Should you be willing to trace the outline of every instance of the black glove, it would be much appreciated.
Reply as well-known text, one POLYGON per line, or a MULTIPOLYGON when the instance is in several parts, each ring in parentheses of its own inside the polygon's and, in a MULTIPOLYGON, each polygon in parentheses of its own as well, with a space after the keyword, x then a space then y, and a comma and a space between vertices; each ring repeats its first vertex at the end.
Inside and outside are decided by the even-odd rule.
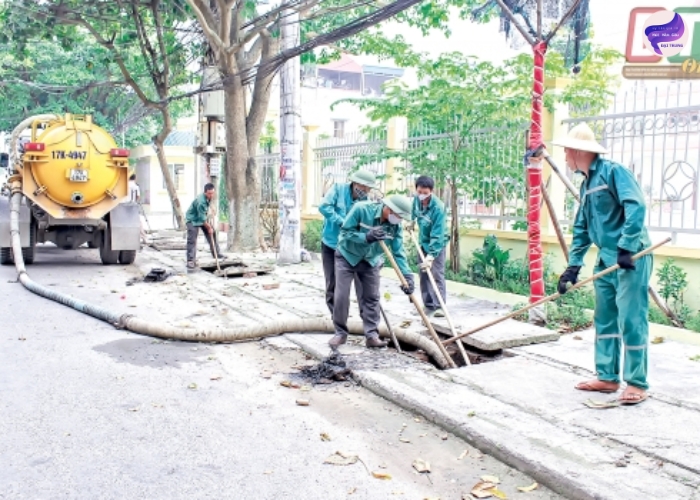
POLYGON ((618 252, 617 263, 621 269, 634 270, 636 269, 635 265, 632 259, 633 254, 625 249, 618 248, 618 252))
POLYGON ((406 294, 410 295, 414 292, 415 288, 415 286, 414 279, 412 274, 407 274, 403 276, 407 283, 407 286, 401 286, 402 291, 406 294))
POLYGON ((576 284, 578 280, 578 276, 581 268, 581 266, 569 266, 565 271, 560 277, 558 284, 558 293, 562 295, 567 292, 567 283, 576 284))
POLYGON ((380 240, 386 240, 387 236, 384 230, 381 226, 371 228, 366 235, 366 241, 369 243, 373 243, 380 240))

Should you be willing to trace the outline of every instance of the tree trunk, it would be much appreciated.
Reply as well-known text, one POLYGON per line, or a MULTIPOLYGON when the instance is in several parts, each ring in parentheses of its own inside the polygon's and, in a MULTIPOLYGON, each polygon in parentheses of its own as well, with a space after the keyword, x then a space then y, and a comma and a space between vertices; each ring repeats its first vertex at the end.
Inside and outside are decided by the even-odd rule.
MULTIPOLYGON (((530 285, 530 303, 534 303, 542 299, 545 294, 545 288, 543 272, 543 255, 541 241, 540 223, 542 174, 542 162, 527 164, 527 179, 529 188, 528 203, 528 246, 530 285)), ((534 77, 531 124, 528 148, 534 150, 543 144, 542 129, 542 120, 544 85, 544 72, 545 56, 547 48, 546 42, 541 41, 534 45, 534 77)), ((544 308, 540 307, 529 310, 529 318, 531 322, 540 323, 546 320, 544 308)))
POLYGON ((458 203, 458 196, 456 182, 450 180, 449 184, 451 192, 450 193, 451 220, 450 227, 450 264, 451 270, 455 273, 459 273, 460 269, 460 235, 459 233, 460 223, 458 203))
POLYGON ((245 88, 241 84, 239 78, 233 78, 231 83, 224 88, 227 147, 226 155, 227 181, 227 192, 229 199, 230 222, 227 249, 234 252, 242 252, 255 250, 259 248, 259 215, 260 195, 258 174, 255 159, 249 152, 246 130, 245 88))
POLYGON ((163 177, 171 204, 176 223, 176 229, 180 230, 184 230, 185 226, 185 220, 177 193, 177 190, 172 177, 168 168, 167 158, 164 149, 164 142, 172 130, 172 120, 168 110, 165 108, 160 110, 163 120, 163 126, 159 134, 153 137, 154 144, 163 177))

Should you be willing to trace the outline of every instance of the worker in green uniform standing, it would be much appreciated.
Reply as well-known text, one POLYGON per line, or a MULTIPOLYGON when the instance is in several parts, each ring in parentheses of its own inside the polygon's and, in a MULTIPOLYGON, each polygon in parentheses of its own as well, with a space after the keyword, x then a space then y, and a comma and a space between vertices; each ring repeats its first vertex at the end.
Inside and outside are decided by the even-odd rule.
POLYGON ((216 231, 207 221, 208 213, 210 205, 215 193, 215 186, 211 183, 207 183, 204 187, 204 192, 197 196, 188 209, 186 213, 187 241, 186 249, 187 259, 187 267, 194 270, 196 263, 197 240, 199 231, 201 228, 210 246, 212 256, 221 258, 222 254, 218 243, 216 231))
POLYGON ((392 195, 377 203, 368 201, 356 203, 347 215, 341 228, 335 259, 335 276, 336 280, 334 306, 332 315, 336 333, 328 344, 334 349, 346 342, 348 334, 347 322, 349 311, 351 283, 356 275, 362 286, 362 293, 360 297, 360 313, 362 318, 367 347, 385 347, 387 342, 380 340, 378 332, 380 317, 380 273, 385 261, 385 255, 379 241, 386 241, 407 283, 406 287, 401 287, 406 294, 412 294, 415 288, 413 276, 409 268, 403 244, 403 231, 400 223, 402 219, 411 220, 411 200, 403 195, 392 195))
POLYGON ((422 271, 420 275, 420 288, 426 316, 444 317, 444 313, 440 307, 440 303, 426 270, 430 269, 444 302, 446 302, 445 265, 448 236, 445 223, 446 216, 444 203, 432 194, 435 184, 433 178, 426 176, 419 176, 415 183, 416 194, 413 205, 412 217, 417 223, 419 231, 419 241, 425 260, 418 255, 418 263, 422 271))
POLYGON ((599 157, 607 151, 596 140, 593 132, 585 123, 572 128, 566 138, 553 144, 565 147, 566 162, 570 169, 585 176, 581 189, 581 202, 574 223, 572 244, 567 270, 560 276, 558 292, 564 294, 568 283, 575 284, 588 250, 593 243, 599 248, 593 272, 597 273, 617 263, 620 267, 619 271, 603 276, 594 282, 596 302, 594 320, 596 333, 595 348, 596 379, 578 384, 576 389, 609 393, 618 391, 620 384, 620 364, 624 345, 623 380, 628 384, 619 399, 621 404, 637 404, 647 398, 648 334, 648 288, 654 259, 650 254, 633 262, 632 256, 651 245, 645 224, 646 209, 643 194, 632 172, 621 164, 599 157))
MULTIPOLYGON (((336 281, 335 274, 335 253, 341 227, 347 214, 356 202, 366 200, 370 190, 376 188, 376 176, 371 172, 363 170, 358 170, 349 175, 349 183, 334 184, 326 194, 320 204, 319 209, 324 218, 322 233, 322 259, 326 288, 326 301, 329 311, 333 314, 335 288, 336 281)), ((357 278, 355 283, 356 295, 360 304, 361 284, 357 278)))

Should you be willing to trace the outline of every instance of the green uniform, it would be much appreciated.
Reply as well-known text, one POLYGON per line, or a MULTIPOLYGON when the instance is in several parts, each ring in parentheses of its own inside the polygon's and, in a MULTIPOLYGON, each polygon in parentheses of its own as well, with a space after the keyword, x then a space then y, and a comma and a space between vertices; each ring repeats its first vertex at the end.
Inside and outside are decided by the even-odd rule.
POLYGON ((194 226, 203 226, 206 221, 210 202, 203 193, 197 196, 188 209, 186 213, 186 223, 190 223, 194 226))
POLYGON ((449 238, 446 226, 446 212, 444 203, 433 194, 428 204, 425 208, 417 196, 414 199, 412 217, 417 223, 419 230, 419 243, 426 253, 437 258, 447 245, 449 238))
MULTIPOLYGON (((646 209, 642 192, 631 171, 619 164, 605 159, 597 158, 590 167, 588 176, 581 187, 581 203, 575 220, 569 266, 582 266, 584 257, 591 244, 595 244, 599 249, 594 272, 598 272, 617 263, 618 247, 635 254, 651 245, 645 225, 646 209)), ((596 332, 595 349, 595 360, 598 379, 602 381, 619 382, 621 350, 624 342, 624 361, 623 378, 628 384, 645 390, 649 387, 647 381, 648 351, 648 289, 653 263, 653 256, 649 255, 635 261, 636 270, 621 269, 595 281, 596 308, 594 318, 596 332)))
MULTIPOLYGON (((434 258, 431 267, 431 273, 443 302, 447 302, 445 274, 446 248, 449 238, 446 226, 445 204, 432 193, 425 207, 418 197, 414 197, 412 213, 412 219, 417 221, 419 232, 419 243, 425 256, 430 255, 434 258)), ((436 293, 427 272, 420 272, 420 286, 422 301, 429 314, 441 308, 440 299, 436 293)), ((417 264, 422 264, 420 255, 417 255, 417 264)))
POLYGON ((353 267, 364 260, 374 267, 384 262, 385 256, 379 242, 367 243, 366 234, 371 227, 382 226, 388 237, 385 242, 392 252, 403 275, 411 274, 403 244, 403 234, 401 224, 394 225, 387 222, 381 222, 383 204, 369 201, 356 203, 348 214, 341 228, 337 249, 353 267))

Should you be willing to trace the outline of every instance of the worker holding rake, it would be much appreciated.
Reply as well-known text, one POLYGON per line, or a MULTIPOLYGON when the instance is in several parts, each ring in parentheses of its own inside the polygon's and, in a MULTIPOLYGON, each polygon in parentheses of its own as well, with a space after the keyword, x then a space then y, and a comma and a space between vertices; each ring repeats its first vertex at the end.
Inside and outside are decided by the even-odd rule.
POLYGON ((436 292, 430 282, 427 270, 431 270, 436 284, 444 303, 446 299, 445 265, 448 236, 445 223, 446 219, 445 204, 432 194, 435 184, 433 178, 426 176, 419 176, 415 183, 416 195, 414 199, 412 217, 417 223, 419 231, 419 240, 420 250, 417 258, 421 269, 420 278, 420 289, 426 315, 440 318, 445 316, 436 292))
POLYGON ((593 131, 584 123, 573 128, 565 138, 554 144, 565 148, 566 162, 569 168, 585 177, 581 187, 581 201, 574 223, 572 245, 567 269, 560 277, 558 289, 560 294, 566 293, 567 283, 576 284, 587 250, 594 243, 599 249, 594 268, 596 273, 616 264, 621 268, 617 271, 595 280, 595 359, 597 378, 577 385, 578 390, 608 393, 618 392, 620 385, 620 366, 624 345, 623 380, 628 384, 618 401, 622 404, 637 404, 647 399, 648 331, 648 289, 654 258, 648 254, 634 261, 631 256, 651 245, 645 224, 646 209, 643 194, 632 172, 621 164, 599 157, 607 150, 596 141, 593 131))
POLYGON ((360 314, 362 318, 367 347, 386 347, 388 343, 379 339, 380 305, 380 273, 385 261, 384 251, 378 242, 386 241, 407 284, 401 288, 408 296, 414 292, 414 279, 408 264, 403 244, 403 232, 400 220, 411 220, 411 200, 403 195, 391 195, 378 203, 369 201, 355 203, 347 215, 341 228, 335 258, 335 278, 334 305, 332 315, 336 333, 329 342, 331 348, 336 349, 347 341, 348 331, 347 323, 349 311, 351 284, 356 276, 362 287, 360 298, 360 314))

